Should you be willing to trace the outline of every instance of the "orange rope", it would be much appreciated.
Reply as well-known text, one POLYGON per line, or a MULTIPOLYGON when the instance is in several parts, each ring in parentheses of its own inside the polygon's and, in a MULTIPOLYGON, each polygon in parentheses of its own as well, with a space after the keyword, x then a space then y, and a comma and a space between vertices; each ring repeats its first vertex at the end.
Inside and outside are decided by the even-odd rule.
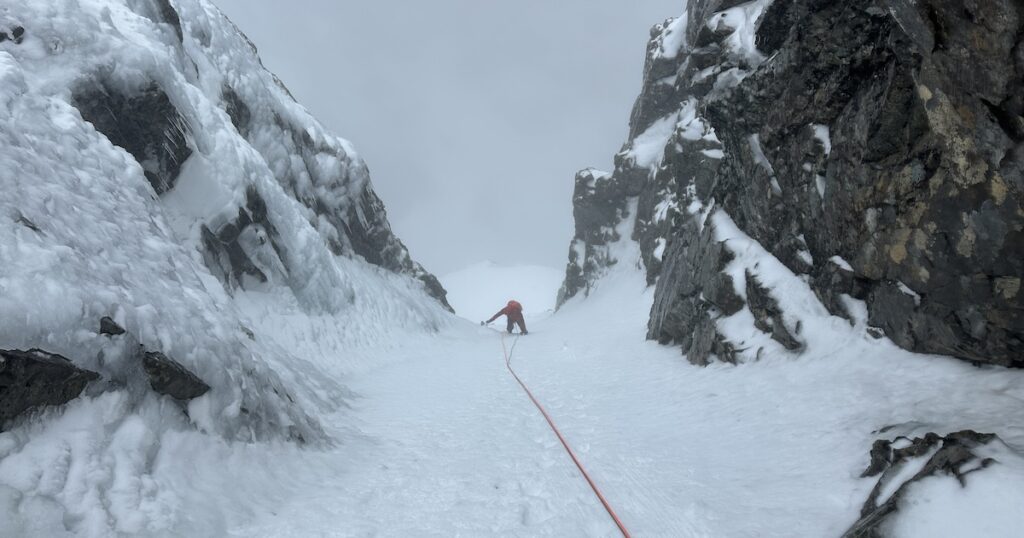
MULTIPOLYGON (((571 458, 625 538, 631 538, 630 534, 591 477, 585 469, 575 453, 559 430, 550 416, 526 385, 511 367, 511 355, 505 344, 505 334, 502 332, 501 341, 507 369, 526 393, 545 419, 571 458)), ((514 351, 515 344, 511 347, 514 351)))

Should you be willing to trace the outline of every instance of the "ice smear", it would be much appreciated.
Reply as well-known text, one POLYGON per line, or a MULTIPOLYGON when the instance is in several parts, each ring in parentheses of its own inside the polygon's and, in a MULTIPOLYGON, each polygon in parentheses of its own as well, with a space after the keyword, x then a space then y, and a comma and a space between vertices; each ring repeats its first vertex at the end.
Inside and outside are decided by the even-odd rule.
POLYGON ((831 153, 832 147, 830 136, 830 128, 826 125, 816 124, 812 124, 815 139, 821 143, 826 156, 831 153))

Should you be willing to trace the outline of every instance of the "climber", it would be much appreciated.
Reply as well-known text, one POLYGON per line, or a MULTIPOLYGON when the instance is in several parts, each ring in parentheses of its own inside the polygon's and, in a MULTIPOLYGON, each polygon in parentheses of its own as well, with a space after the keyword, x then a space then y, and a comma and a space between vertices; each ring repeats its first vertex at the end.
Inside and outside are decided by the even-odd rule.
POLYGON ((522 305, 518 302, 514 300, 509 300, 507 305, 485 322, 482 320, 481 325, 489 324, 499 317, 503 315, 507 316, 507 332, 511 335, 515 324, 518 324, 521 334, 524 335, 528 334, 522 312, 522 305))

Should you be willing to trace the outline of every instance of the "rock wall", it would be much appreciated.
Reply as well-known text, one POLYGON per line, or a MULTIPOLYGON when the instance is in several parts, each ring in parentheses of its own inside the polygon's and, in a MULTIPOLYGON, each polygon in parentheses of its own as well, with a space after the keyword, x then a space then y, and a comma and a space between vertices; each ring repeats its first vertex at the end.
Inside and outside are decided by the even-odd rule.
MULTIPOLYGON (((866 315, 867 330, 887 336, 903 348, 1007 366, 1024 366, 1024 295, 1020 290, 1024 258, 1024 5, 1010 0, 979 2, 880 0, 837 3, 821 0, 795 0, 790 2, 691 0, 684 16, 655 27, 648 49, 644 88, 631 117, 630 137, 611 177, 621 185, 622 198, 578 197, 577 208, 591 203, 611 207, 634 195, 639 201, 632 240, 639 241, 649 282, 657 282, 648 337, 680 345, 692 363, 753 358, 759 350, 737 350, 736 338, 722 329, 724 321, 742 310, 754 318, 753 326, 796 354, 801 350, 799 318, 772 305, 774 290, 759 285, 756 263, 739 272, 725 270, 736 256, 719 226, 727 219, 808 284, 831 314, 855 321, 866 315), (675 120, 655 159, 635 158, 658 118, 675 120)), ((577 270, 570 254, 570 270, 592 279, 600 277, 598 259, 577 270)), ((593 223, 577 217, 577 242, 593 233, 593 223)))

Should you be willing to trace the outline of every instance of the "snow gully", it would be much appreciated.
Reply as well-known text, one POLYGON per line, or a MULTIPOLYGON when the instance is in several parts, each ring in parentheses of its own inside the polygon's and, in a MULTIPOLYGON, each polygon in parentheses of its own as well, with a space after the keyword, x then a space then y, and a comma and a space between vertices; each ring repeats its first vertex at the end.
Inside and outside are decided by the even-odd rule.
POLYGON ((520 336, 515 337, 512 346, 506 346, 505 334, 501 333, 502 350, 504 355, 506 368, 514 378, 540 412, 554 433, 605 509, 625 538, 631 538, 631 535, 625 526, 591 477, 546 410, 511 366, 511 359, 520 336))

